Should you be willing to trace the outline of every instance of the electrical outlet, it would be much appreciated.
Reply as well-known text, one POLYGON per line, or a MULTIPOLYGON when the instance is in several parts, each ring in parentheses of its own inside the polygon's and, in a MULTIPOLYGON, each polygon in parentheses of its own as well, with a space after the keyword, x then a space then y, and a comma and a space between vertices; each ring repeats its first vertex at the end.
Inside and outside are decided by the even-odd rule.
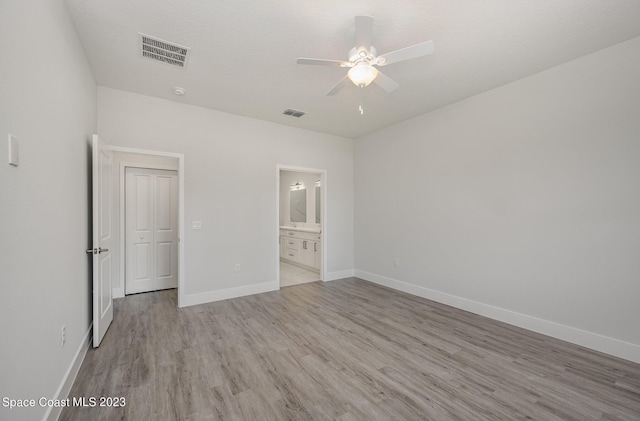
POLYGON ((61 347, 65 347, 64 346, 66 342, 66 325, 63 325, 61 329, 61 347))
POLYGON ((398 258, 394 258, 394 265, 395 267, 399 267, 399 260, 398 258))
POLYGON ((241 268, 240 264, 235 264, 234 271, 236 272, 240 272, 241 268))

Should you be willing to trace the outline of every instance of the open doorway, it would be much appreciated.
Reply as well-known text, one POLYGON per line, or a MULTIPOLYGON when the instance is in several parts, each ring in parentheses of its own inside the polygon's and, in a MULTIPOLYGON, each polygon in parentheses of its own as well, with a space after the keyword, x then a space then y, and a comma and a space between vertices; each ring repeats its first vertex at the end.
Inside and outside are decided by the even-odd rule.
POLYGON ((324 215, 326 191, 325 180, 325 171, 305 168, 283 166, 278 168, 278 278, 280 288, 314 281, 323 280, 325 263, 325 248, 324 233, 326 229, 326 221, 324 215))

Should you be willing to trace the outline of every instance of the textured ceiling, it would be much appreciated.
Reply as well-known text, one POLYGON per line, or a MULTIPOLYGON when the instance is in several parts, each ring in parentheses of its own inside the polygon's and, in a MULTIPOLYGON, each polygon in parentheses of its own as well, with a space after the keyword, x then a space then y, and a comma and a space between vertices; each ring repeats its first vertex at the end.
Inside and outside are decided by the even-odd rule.
POLYGON ((354 138, 488 90, 640 35, 640 0, 419 0, 303 1, 281 0, 268 2, 257 0, 66 0, 84 46, 98 85, 124 90, 288 125, 354 138), (328 97, 324 94, 347 73, 345 68, 296 65, 298 56, 342 60, 354 45, 354 18, 357 14, 374 16, 373 44, 381 54, 428 40, 434 40, 436 51, 433 55, 387 66, 382 70, 401 86, 395 91, 387 94, 375 85, 364 88, 349 86, 335 96, 328 97), (140 58, 138 51, 138 32, 190 47, 190 57, 184 70, 140 58), (300 119, 282 115, 286 108, 307 111, 300 119), (175 86, 186 88, 186 96, 178 97, 172 93, 175 86), (362 116, 357 109, 362 103, 365 112, 362 116))

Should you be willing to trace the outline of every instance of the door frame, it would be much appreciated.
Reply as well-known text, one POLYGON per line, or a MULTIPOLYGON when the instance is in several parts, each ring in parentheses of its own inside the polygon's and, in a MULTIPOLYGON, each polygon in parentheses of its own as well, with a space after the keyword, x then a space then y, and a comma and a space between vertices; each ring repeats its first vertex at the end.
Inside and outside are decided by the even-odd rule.
MULTIPOLYGON (((178 192, 178 303, 178 307, 184 307, 186 302, 185 293, 186 289, 185 268, 185 240, 184 235, 185 231, 184 220, 184 154, 124 147, 111 146, 112 151, 116 152, 136 154, 168 158, 177 158, 178 192)), ((144 164, 132 162, 121 162, 119 170, 120 220, 120 224, 119 228, 120 232, 119 250, 120 256, 120 274, 122 286, 122 296, 124 296, 125 268, 125 262, 124 201, 124 187, 125 185, 124 174, 125 167, 177 170, 172 166, 157 164, 144 164)))
POLYGON ((318 169, 312 168, 278 164, 276 167, 276 237, 275 245, 276 249, 276 282, 280 290, 280 246, 279 242, 280 236, 280 174, 281 170, 288 171, 318 174, 320 175, 321 191, 321 234, 321 253, 320 280, 325 282, 325 276, 327 272, 327 248, 326 233, 329 225, 327 215, 327 201, 328 193, 327 170, 323 169, 318 169))

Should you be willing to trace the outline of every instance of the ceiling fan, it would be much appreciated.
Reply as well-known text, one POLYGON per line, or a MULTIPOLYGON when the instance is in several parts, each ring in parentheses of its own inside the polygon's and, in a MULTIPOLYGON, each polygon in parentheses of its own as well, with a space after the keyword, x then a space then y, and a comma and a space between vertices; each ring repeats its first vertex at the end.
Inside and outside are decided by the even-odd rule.
POLYGON ((341 79, 326 95, 334 95, 351 82, 358 86, 363 88, 374 82, 387 92, 391 92, 400 87, 396 82, 378 70, 375 66, 380 67, 431 54, 435 51, 433 41, 427 41, 378 56, 376 48, 371 45, 372 40, 373 18, 369 16, 355 16, 355 47, 350 50, 347 61, 309 58, 298 58, 296 63, 308 65, 319 65, 350 68, 346 76, 341 79))

